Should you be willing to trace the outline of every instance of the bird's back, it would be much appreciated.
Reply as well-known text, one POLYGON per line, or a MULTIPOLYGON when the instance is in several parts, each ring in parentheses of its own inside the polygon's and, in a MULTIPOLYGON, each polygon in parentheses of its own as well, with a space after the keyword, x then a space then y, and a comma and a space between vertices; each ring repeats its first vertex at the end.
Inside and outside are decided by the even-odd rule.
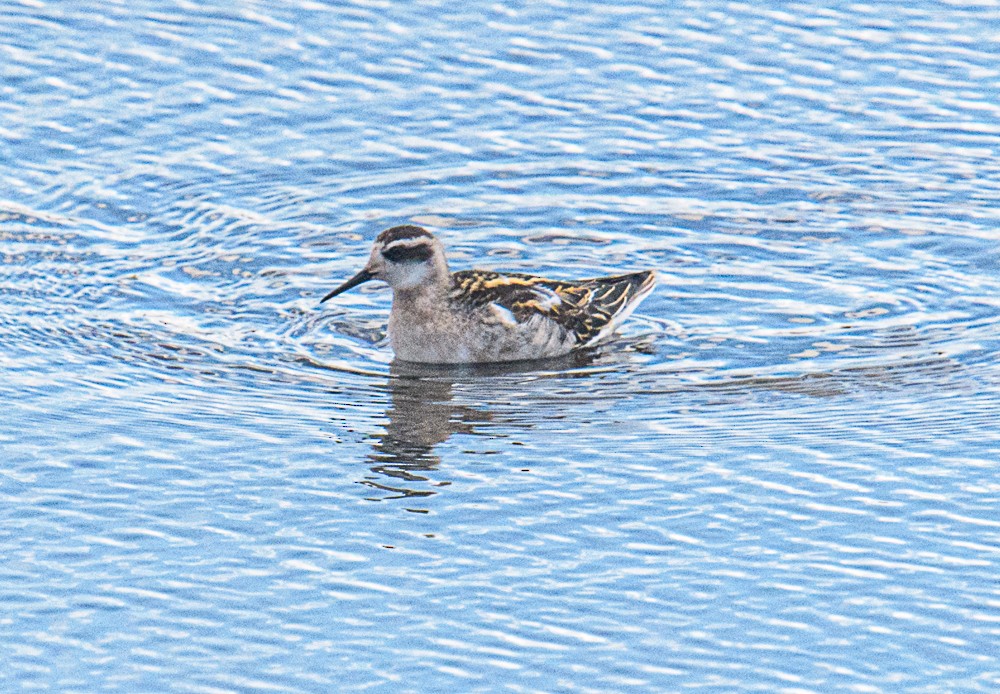
POLYGON ((453 272, 453 299, 469 307, 488 307, 508 311, 510 318, 518 324, 536 323, 540 320, 550 321, 571 336, 576 346, 586 346, 603 340, 613 332, 655 285, 655 274, 652 270, 614 276, 572 281, 555 280, 524 274, 506 274, 477 270, 453 272))

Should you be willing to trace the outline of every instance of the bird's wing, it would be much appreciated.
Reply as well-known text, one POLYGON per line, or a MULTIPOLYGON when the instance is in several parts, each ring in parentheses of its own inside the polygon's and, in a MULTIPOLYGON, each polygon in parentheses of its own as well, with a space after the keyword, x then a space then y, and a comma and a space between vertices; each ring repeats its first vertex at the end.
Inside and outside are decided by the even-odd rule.
POLYGON ((473 307, 491 307, 501 320, 513 320, 521 324, 535 317, 550 320, 576 337, 578 343, 582 344, 601 338, 616 326, 634 304, 651 290, 655 280, 652 272, 641 272, 618 276, 576 281, 558 281, 522 274, 506 274, 477 270, 470 270, 453 273, 453 298, 463 304, 473 307))

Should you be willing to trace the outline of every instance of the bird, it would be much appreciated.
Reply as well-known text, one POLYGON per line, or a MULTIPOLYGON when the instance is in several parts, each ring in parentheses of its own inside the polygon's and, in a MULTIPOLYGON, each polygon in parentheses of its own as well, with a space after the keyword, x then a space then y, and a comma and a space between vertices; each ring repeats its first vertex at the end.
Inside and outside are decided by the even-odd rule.
POLYGON ((609 337, 653 289, 657 278, 653 270, 582 280, 558 280, 520 273, 503 273, 478 269, 450 272, 443 244, 434 234, 419 226, 408 224, 385 229, 376 237, 366 267, 320 299, 321 304, 365 282, 376 279, 386 282, 394 293, 388 324, 389 340, 397 361, 436 364, 465 364, 535 360, 559 357, 597 344, 609 337))

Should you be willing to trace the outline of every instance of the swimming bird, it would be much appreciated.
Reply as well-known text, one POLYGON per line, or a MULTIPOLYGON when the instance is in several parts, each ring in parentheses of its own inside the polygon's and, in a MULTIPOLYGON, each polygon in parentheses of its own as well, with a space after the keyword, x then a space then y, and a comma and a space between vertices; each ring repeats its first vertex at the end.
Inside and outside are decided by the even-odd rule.
POLYGON ((396 359, 412 362, 451 364, 517 361, 556 357, 606 340, 655 285, 655 272, 649 271, 574 281, 553 280, 527 274, 495 272, 475 269, 450 272, 442 243, 428 231, 416 225, 401 225, 380 232, 374 243, 368 263, 361 271, 321 298, 322 303, 366 281, 377 279, 388 283, 394 294, 387 330, 396 359))

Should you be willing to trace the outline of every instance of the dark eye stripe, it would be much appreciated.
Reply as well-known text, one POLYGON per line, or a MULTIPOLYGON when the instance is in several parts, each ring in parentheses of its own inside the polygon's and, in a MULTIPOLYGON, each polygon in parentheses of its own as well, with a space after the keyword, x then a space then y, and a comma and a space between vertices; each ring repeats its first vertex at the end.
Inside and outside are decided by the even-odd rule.
POLYGON ((426 244, 420 244, 416 245, 400 245, 388 248, 382 251, 383 257, 389 261, 398 263, 405 262, 426 262, 433 254, 433 249, 426 244))

